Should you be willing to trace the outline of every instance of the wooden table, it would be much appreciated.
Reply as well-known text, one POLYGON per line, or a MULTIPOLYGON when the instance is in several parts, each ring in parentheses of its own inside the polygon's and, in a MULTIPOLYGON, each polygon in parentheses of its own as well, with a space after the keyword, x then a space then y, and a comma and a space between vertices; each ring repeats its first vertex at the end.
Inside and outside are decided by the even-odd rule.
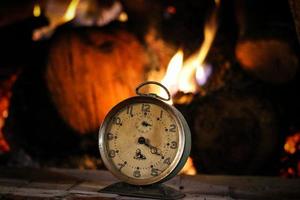
MULTIPOLYGON (((5 168, 0 168, 0 199, 16 199, 20 200, 27 199, 60 199, 73 200, 86 199, 90 200, 99 199, 137 199, 139 198, 128 197, 111 194, 100 193, 99 190, 117 181, 109 172, 101 170, 49 169, 31 169, 23 168, 19 169, 5 168)), ((166 185, 184 192, 187 196, 183 199, 238 199, 300 199, 300 179, 285 179, 277 177, 257 177, 235 176, 216 176, 208 175, 186 176, 180 175, 167 182, 166 185)))

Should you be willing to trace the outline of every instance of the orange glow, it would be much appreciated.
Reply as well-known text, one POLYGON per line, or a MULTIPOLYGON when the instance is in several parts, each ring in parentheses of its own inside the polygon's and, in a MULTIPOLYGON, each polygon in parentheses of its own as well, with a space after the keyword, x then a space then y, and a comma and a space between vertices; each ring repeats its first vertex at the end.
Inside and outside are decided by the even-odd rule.
POLYGON ((64 18, 63 16, 65 22, 72 20, 75 16, 77 7, 80 0, 71 0, 71 1, 68 7, 64 16, 64 18))
POLYGON ((300 133, 297 133, 293 135, 287 137, 284 147, 284 150, 288 153, 292 154, 296 153, 297 150, 300 150, 300 133))
POLYGON ((39 4, 37 3, 34 4, 33 12, 33 16, 35 17, 39 17, 41 14, 41 9, 39 4))
POLYGON ((191 157, 189 157, 182 170, 181 170, 179 174, 190 175, 196 175, 197 173, 196 168, 195 168, 191 157))

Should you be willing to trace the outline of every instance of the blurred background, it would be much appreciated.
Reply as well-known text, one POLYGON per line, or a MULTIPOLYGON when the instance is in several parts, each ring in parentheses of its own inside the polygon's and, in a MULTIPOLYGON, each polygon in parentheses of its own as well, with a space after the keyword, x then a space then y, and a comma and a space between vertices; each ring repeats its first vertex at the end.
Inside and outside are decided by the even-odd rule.
POLYGON ((180 110, 188 120, 192 133, 192 153, 182 173, 193 175, 198 173, 207 174, 264 175, 294 178, 300 177, 300 108, 299 81, 300 3, 294 0, 227 0, 206 0, 200 1, 184 0, 2 0, 0 6, 0 166, 20 167, 46 167, 92 169, 104 169, 98 150, 97 138, 100 125, 106 113, 118 102, 135 94, 135 87, 144 81, 151 80, 160 82, 167 86, 172 95, 172 104, 180 110))

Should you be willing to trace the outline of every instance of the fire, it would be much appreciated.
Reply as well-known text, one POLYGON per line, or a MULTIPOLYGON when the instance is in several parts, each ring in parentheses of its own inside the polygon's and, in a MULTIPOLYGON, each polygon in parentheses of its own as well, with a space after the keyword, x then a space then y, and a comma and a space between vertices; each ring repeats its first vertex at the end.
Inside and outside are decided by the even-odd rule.
POLYGON ((284 146, 284 150, 288 153, 293 154, 297 152, 297 150, 300 151, 300 132, 298 133, 297 133, 288 137, 287 136, 286 142, 284 146))
POLYGON ((37 3, 34 4, 33 13, 34 17, 39 17, 41 14, 41 9, 39 4, 37 3))
POLYGON ((191 157, 189 157, 183 168, 180 172, 179 174, 192 175, 196 175, 197 173, 197 172, 194 166, 193 161, 191 157))
POLYGON ((169 90, 171 95, 173 95, 178 91, 178 87, 177 82, 178 82, 179 74, 181 70, 183 62, 183 51, 180 49, 172 58, 169 63, 167 69, 166 74, 164 77, 161 81, 162 84, 169 90))
MULTIPOLYGON (((80 1, 81 0, 71 0, 69 4, 68 5, 62 6, 61 5, 59 1, 50 1, 48 7, 47 5, 47 10, 46 15, 49 20, 50 24, 47 26, 34 30, 32 37, 33 41, 37 41, 41 39, 50 37, 56 28, 57 27, 61 25, 74 19, 76 12, 77 7, 80 1), (66 7, 64 6, 68 6, 65 10, 61 8, 65 8, 66 7)), ((34 11, 38 9, 35 4, 34 11)))
POLYGON ((70 4, 69 5, 63 18, 65 23, 66 22, 73 20, 71 19, 74 19, 76 13, 76 9, 80 0, 71 0, 70 4))
POLYGON ((280 171, 280 175, 284 177, 300 177, 300 162, 299 158, 300 148, 300 132, 297 132, 287 137, 284 145, 284 149, 285 153, 281 159, 282 165, 283 166, 281 170, 280 171))
POLYGON ((182 61, 184 56, 182 50, 178 51, 171 60, 169 64, 165 75, 161 82, 163 84, 169 89, 172 95, 179 91, 186 93, 193 93, 197 92, 197 85, 204 85, 207 79, 211 73, 211 66, 203 64, 215 37, 218 28, 217 23, 217 12, 219 8, 220 2, 216 0, 216 5, 215 9, 204 26, 204 40, 201 46, 197 52, 190 57, 183 63, 182 61))

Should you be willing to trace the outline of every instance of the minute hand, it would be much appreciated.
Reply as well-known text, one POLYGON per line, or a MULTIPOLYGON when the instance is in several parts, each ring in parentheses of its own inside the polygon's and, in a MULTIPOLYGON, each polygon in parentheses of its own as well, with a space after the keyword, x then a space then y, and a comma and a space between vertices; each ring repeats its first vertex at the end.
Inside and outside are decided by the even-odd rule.
POLYGON ((149 141, 149 139, 146 139, 144 144, 150 148, 150 152, 153 154, 160 155, 161 157, 162 153, 161 155, 161 150, 156 147, 152 146, 149 141))

